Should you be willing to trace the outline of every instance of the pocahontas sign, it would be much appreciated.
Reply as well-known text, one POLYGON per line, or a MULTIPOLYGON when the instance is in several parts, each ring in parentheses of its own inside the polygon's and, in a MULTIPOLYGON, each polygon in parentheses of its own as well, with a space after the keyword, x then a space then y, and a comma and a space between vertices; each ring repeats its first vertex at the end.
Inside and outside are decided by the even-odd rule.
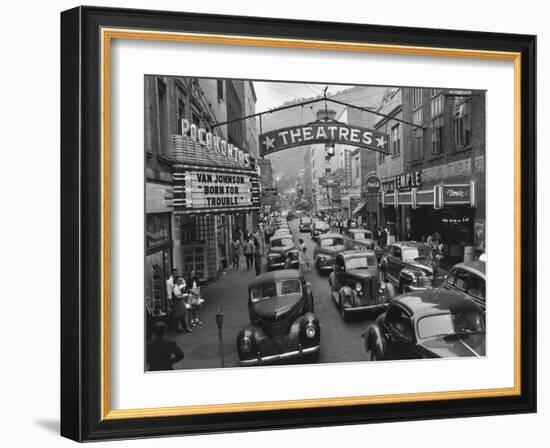
POLYGON ((303 125, 290 127, 274 130, 261 134, 259 138, 260 146, 260 154, 265 155, 289 148, 318 143, 333 144, 338 143, 360 147, 384 153, 389 154, 388 146, 389 142, 388 135, 371 129, 346 124, 334 121, 319 121, 303 125))

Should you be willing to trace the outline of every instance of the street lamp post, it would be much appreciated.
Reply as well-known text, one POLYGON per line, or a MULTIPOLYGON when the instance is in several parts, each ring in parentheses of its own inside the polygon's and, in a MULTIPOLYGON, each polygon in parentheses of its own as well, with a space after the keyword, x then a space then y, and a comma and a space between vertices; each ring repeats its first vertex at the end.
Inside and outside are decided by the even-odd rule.
POLYGON ((223 339, 223 334, 222 330, 223 324, 223 312, 219 308, 215 316, 216 322, 218 328, 219 340, 219 348, 220 364, 223 369, 224 366, 224 360, 223 339))

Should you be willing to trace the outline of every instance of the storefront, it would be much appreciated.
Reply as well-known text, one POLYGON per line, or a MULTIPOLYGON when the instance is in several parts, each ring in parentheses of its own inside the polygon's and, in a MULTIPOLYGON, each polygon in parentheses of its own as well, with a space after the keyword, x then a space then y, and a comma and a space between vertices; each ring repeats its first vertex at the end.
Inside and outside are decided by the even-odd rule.
POLYGON ((146 183, 147 209, 145 227, 146 242, 145 275, 145 287, 146 305, 149 310, 157 313, 165 313, 167 308, 166 293, 166 280, 169 276, 173 267, 172 211, 168 202, 171 192, 171 186, 162 184, 146 183))
POLYGON ((434 186, 430 189, 411 188, 410 191, 395 191, 382 194, 382 203, 385 220, 397 222, 396 232, 399 238, 423 241, 435 233, 439 233, 446 248, 446 258, 451 262, 457 262, 463 259, 465 246, 475 246, 475 238, 474 225, 476 214, 476 184, 474 180, 464 184, 449 184, 441 183, 434 186))

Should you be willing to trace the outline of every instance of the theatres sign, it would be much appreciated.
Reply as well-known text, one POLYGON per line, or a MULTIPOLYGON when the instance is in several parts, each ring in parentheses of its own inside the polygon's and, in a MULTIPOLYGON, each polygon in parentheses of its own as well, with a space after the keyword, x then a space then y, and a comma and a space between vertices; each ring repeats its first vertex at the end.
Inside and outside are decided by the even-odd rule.
POLYGON ((289 148, 318 143, 331 144, 339 143, 368 149, 380 152, 385 154, 389 154, 388 145, 388 135, 374 130, 332 121, 326 122, 322 121, 303 125, 279 129, 271 131, 261 134, 259 138, 260 146, 260 155, 265 155, 289 148))

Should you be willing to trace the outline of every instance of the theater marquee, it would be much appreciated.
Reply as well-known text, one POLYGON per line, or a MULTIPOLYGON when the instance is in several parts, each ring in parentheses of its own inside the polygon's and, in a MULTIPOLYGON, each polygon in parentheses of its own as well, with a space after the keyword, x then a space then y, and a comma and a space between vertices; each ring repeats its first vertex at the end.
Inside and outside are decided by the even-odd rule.
POLYGON ((388 135, 374 130, 332 121, 322 121, 298 126, 290 127, 274 130, 264 133, 259 136, 260 148, 260 155, 265 155, 289 148, 318 143, 333 144, 338 143, 360 147, 384 153, 389 154, 388 146, 389 142, 388 135))
POLYGON ((186 169, 182 167, 174 172, 174 185, 173 189, 174 201, 174 213, 179 214, 195 214, 221 212, 244 212, 252 210, 258 210, 260 205, 260 196, 259 177, 255 172, 248 170, 205 168, 186 169))

